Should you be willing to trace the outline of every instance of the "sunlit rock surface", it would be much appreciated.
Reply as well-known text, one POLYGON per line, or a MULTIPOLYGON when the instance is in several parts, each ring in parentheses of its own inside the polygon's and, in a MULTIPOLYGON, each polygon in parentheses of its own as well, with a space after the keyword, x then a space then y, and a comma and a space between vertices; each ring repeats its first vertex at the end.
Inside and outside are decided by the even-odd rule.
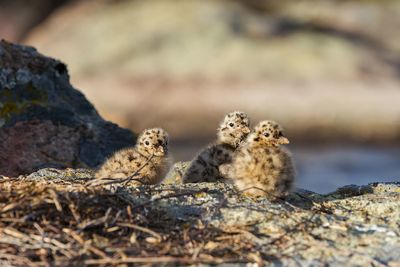
MULTIPOLYGON (((341 188, 330 194, 322 195, 300 189, 291 194, 287 201, 271 202, 266 199, 253 199, 245 195, 241 195, 230 185, 220 183, 180 184, 171 184, 154 186, 128 187, 116 184, 109 189, 88 187, 87 183, 91 178, 91 171, 69 169, 64 171, 53 169, 44 169, 28 176, 20 177, 15 183, 33 184, 37 187, 56 190, 60 204, 66 199, 63 195, 77 196, 82 193, 79 203, 84 204, 95 201, 104 212, 113 212, 119 214, 112 224, 113 216, 106 222, 90 221, 101 224, 96 226, 96 235, 107 235, 107 230, 118 224, 115 220, 133 220, 141 217, 141 225, 160 234, 159 243, 152 243, 152 250, 147 250, 147 257, 173 256, 172 261, 178 263, 239 263, 248 262, 282 264, 289 266, 307 265, 360 266, 372 265, 397 266, 400 262, 400 183, 375 183, 363 186, 352 185, 341 188), (173 244, 173 248, 165 249, 166 244, 173 244), (131 217, 130 212, 137 215, 131 217), (100 204, 107 200, 107 204, 100 204)), ((104 243, 98 247, 106 250, 117 243, 119 248, 130 246, 128 237, 121 237, 113 243, 104 243)), ((139 256, 148 247, 134 253, 135 247, 140 247, 147 242, 138 238, 136 245, 126 252, 128 258, 139 256)), ((115 259, 121 258, 110 250, 107 254, 115 259)), ((12 181, 3 181, 2 186, 11 185, 12 181)), ((82 233, 90 234, 90 230, 86 230, 82 233)), ((92 257, 89 252, 84 257, 92 257)))

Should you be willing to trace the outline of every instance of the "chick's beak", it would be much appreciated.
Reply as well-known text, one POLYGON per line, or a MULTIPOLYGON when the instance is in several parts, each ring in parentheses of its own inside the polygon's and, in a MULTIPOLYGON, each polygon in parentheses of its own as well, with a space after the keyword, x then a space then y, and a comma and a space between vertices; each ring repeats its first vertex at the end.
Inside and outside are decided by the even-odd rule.
POLYGON ((279 144, 288 144, 291 142, 287 139, 289 138, 284 137, 280 137, 279 140, 279 144))
POLYGON ((164 154, 165 150, 164 150, 163 146, 159 146, 157 149, 157 153, 160 154, 164 154))
POLYGON ((245 127, 243 132, 246 134, 250 133, 251 131, 249 127, 245 127))

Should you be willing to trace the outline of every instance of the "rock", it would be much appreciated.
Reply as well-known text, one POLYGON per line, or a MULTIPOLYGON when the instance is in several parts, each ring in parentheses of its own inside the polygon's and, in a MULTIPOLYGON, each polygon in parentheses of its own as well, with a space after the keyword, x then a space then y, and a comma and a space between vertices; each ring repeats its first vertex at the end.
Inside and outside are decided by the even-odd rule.
POLYGON ((370 185, 366 186, 361 186, 355 185, 351 184, 353 185, 349 185, 338 188, 335 192, 334 192, 329 195, 341 197, 346 197, 362 195, 366 193, 371 193, 374 191, 373 190, 370 185))
POLYGON ((135 135, 130 132, 102 119, 93 106, 82 93, 72 87, 69 81, 69 77, 66 65, 60 61, 41 55, 32 47, 13 44, 2 40, 0 44, 0 160, 0 174, 10 176, 29 173, 44 167, 55 167, 59 168, 72 167, 76 168, 83 167, 93 168, 97 166, 115 150, 135 144, 135 135))
MULTIPOLYGON (((174 244, 182 244, 181 239, 197 229, 202 230, 190 238, 190 251, 202 250, 207 255, 223 255, 235 262, 261 262, 287 266, 309 265, 318 266, 346 266, 395 265, 400 263, 400 230, 399 226, 400 216, 400 183, 375 183, 357 188, 353 186, 345 187, 356 189, 357 194, 349 194, 350 190, 338 189, 334 194, 322 195, 305 190, 299 189, 292 193, 287 201, 273 202, 262 198, 254 199, 239 194, 231 185, 220 183, 200 183, 198 184, 172 184, 152 186, 128 187, 116 185, 112 191, 105 190, 108 200, 124 201, 144 216, 145 227, 157 232, 163 231, 163 239, 174 244), (367 190, 358 190, 361 188, 370 188, 367 190)), ((57 187, 60 198, 63 191, 69 191, 75 194, 87 192, 88 187, 81 187, 82 178, 87 176, 81 171, 57 171, 56 176, 78 177, 76 182, 69 178, 67 187, 57 187)), ((49 187, 47 179, 54 181, 53 177, 55 170, 44 170, 18 180, 27 182, 34 181, 49 187)), ((185 247, 178 246, 168 252, 183 257, 185 247)), ((104 206, 102 210, 113 209, 118 210, 118 206, 104 206)), ((79 203, 94 199, 95 195, 90 195, 79 203)), ((118 247, 130 246, 120 239, 118 247)), ((161 250, 157 250, 152 256, 160 256, 161 250)), ((143 249, 143 241, 138 240, 138 246, 143 249)), ((94 194, 105 194, 101 191, 94 194)))
POLYGON ((184 162, 179 162, 176 162, 166 176, 162 183, 165 184, 181 184, 182 182, 183 176, 186 170, 189 166, 190 165, 190 161, 184 162))
POLYGON ((24 176, 21 176, 21 179, 25 179, 35 181, 42 181, 44 180, 48 182, 57 183, 83 183, 87 182, 94 177, 94 171, 89 169, 74 169, 68 168, 64 170, 53 168, 46 168, 38 170, 37 172, 32 173, 25 178, 24 176))

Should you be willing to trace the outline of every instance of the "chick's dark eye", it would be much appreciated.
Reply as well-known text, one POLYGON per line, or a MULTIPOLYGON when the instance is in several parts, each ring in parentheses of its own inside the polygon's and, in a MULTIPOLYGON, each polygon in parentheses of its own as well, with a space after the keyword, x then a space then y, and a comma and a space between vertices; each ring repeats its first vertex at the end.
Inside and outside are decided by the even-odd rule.
POLYGON ((265 133, 264 134, 265 137, 269 137, 271 135, 267 132, 265 133))
POLYGON ((149 145, 149 141, 145 141, 145 144, 148 145, 149 145))
POLYGON ((234 126, 234 123, 229 123, 229 126, 232 127, 234 126))

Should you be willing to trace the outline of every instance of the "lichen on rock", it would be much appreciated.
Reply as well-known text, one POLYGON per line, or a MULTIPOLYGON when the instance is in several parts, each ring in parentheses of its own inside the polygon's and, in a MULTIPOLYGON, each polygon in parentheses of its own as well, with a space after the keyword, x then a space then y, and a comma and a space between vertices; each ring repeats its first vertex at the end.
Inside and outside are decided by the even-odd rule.
POLYGON ((0 174, 11 176, 28 173, 44 167, 95 167, 102 163, 115 150, 135 144, 135 135, 129 131, 102 119, 93 106, 82 93, 72 87, 69 81, 68 71, 66 65, 60 61, 42 55, 32 47, 14 44, 1 40, 0 45, 0 160, 0 174))

